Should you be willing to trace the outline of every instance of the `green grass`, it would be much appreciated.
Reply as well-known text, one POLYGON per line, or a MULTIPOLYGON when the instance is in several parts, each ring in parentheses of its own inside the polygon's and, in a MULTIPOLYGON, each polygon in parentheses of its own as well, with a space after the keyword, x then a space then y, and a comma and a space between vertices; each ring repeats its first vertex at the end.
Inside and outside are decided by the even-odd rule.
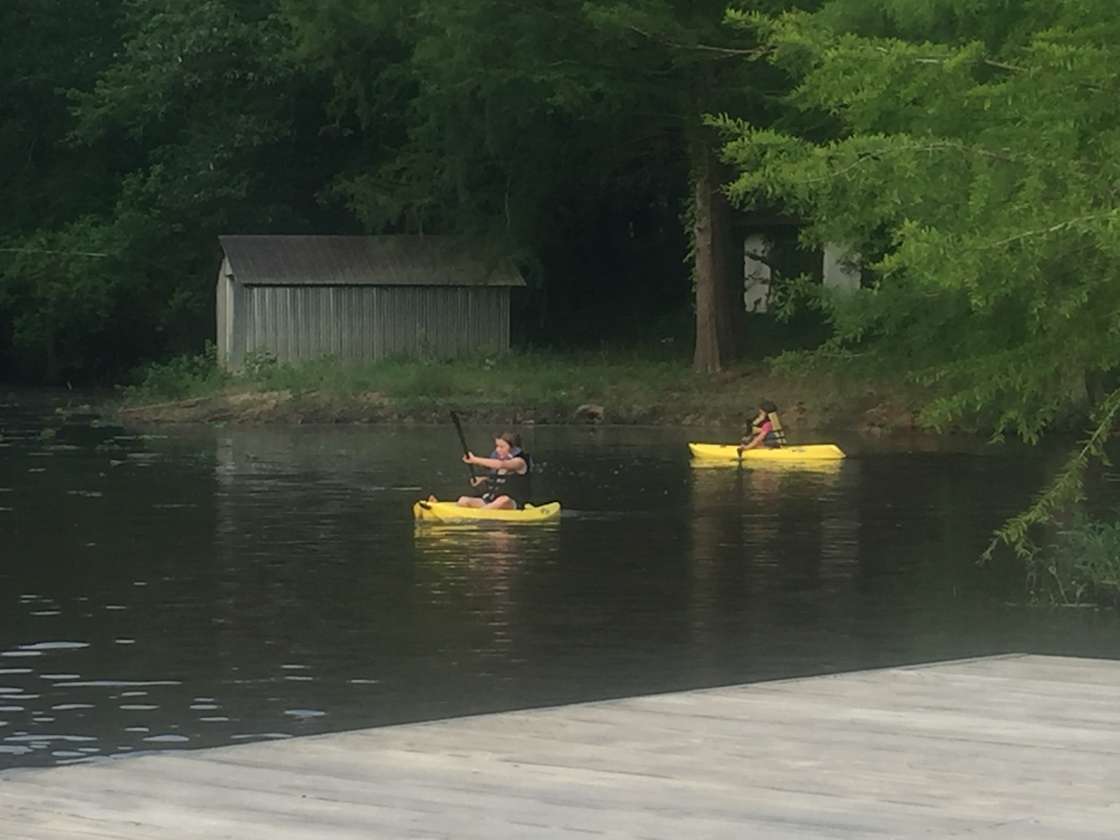
MULTIPOLYGON (((853 383, 817 372, 805 380, 787 372, 772 376, 766 363, 754 360, 717 374, 695 374, 685 359, 615 350, 596 352, 512 352, 496 356, 439 361, 398 358, 366 363, 347 363, 328 358, 296 364, 282 364, 262 354, 249 359, 236 375, 219 369, 213 352, 146 366, 124 392, 125 409, 192 399, 279 391, 291 397, 282 410, 311 422, 367 421, 371 418, 426 421, 452 407, 500 418, 532 419, 537 422, 570 422, 581 404, 601 404, 609 423, 741 424, 763 397, 781 405, 786 419, 810 428, 816 423, 828 424, 879 404, 883 394, 899 402, 898 389, 873 387, 867 382, 853 383)), ((273 421, 284 422, 284 416, 270 415, 273 421)))
POLYGON ((685 363, 643 359, 636 355, 512 353, 499 356, 439 362, 405 359, 349 364, 328 358, 296 364, 282 364, 259 357, 249 360, 244 370, 234 375, 220 369, 211 353, 147 365, 124 392, 130 404, 213 395, 231 391, 266 391, 283 390, 299 393, 315 392, 340 396, 376 393, 401 401, 467 399, 489 404, 535 404, 584 402, 613 397, 660 399, 666 391, 680 394, 704 392, 703 378, 693 374, 685 363))
POLYGON ((1109 520, 1093 519, 1083 516, 1078 518, 1067 528, 1063 529, 1050 547, 1032 560, 1029 570, 1029 582, 1036 595, 1047 594, 1055 602, 1068 605, 1093 604, 1120 605, 1120 511, 1116 511, 1116 518, 1109 520))
POLYGON ((166 361, 149 363, 134 373, 132 383, 123 388, 126 402, 141 403, 209 396, 220 392, 232 383, 234 378, 217 364, 216 346, 209 342, 202 354, 178 356, 166 361))

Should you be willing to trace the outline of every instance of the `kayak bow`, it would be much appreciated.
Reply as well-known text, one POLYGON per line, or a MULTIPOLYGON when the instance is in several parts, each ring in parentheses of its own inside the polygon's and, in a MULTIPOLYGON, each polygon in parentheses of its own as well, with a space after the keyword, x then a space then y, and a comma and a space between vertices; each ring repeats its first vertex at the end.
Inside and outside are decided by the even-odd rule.
POLYGON ((519 510, 463 507, 452 501, 422 501, 415 502, 413 509, 414 519, 418 522, 434 522, 439 523, 485 521, 531 524, 557 520, 560 516, 561 507, 559 502, 552 502, 538 506, 528 505, 519 510))
POLYGON ((784 462, 835 460, 846 458, 844 452, 835 444, 815 444, 795 446, 786 446, 779 448, 766 448, 760 447, 739 453, 736 445, 693 443, 689 442, 688 446, 693 459, 705 461, 719 461, 735 463, 753 461, 784 462))

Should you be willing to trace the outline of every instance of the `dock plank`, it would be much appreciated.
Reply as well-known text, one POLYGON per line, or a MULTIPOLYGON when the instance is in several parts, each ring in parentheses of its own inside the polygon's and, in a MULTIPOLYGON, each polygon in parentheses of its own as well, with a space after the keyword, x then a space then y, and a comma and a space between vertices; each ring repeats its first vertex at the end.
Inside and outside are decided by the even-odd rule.
POLYGON ((42 769, 0 772, 0 824, 4 836, 29 840, 257 837, 282 840, 321 838, 714 838, 789 838, 956 837, 987 840, 1116 837, 1120 826, 1120 703, 1120 662, 1035 656, 1009 656, 688 691, 209 749, 174 751, 42 769))

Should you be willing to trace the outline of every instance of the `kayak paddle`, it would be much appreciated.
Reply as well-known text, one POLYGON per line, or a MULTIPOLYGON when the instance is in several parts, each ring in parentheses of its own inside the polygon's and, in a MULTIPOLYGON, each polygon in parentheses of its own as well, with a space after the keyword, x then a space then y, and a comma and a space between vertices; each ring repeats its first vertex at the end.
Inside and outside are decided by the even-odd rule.
MULTIPOLYGON (((468 455, 470 451, 466 441, 458 415, 456 411, 451 410, 450 415, 459 437, 464 455, 468 455)), ((472 483, 476 476, 474 466, 468 463, 467 467, 472 483)))

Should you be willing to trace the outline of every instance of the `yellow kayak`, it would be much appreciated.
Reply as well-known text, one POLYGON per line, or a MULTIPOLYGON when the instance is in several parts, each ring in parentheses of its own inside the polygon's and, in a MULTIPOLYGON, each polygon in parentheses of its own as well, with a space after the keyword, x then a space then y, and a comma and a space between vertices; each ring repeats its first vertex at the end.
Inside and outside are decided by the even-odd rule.
POLYGON ((746 462, 773 462, 826 461, 843 459, 846 454, 835 444, 816 444, 793 446, 788 445, 780 448, 766 448, 760 447, 746 451, 740 454, 736 445, 688 443, 691 456, 699 461, 746 462))
POLYGON ((430 522, 443 523, 489 521, 530 524, 547 522, 559 519, 561 512, 560 502, 552 502, 539 506, 527 505, 519 510, 475 508, 461 506, 452 501, 421 501, 415 502, 413 509, 414 518, 418 522, 430 522))
POLYGON ((694 458, 690 460, 691 472, 698 473, 707 471, 714 472, 736 471, 759 472, 772 472, 786 474, 797 472, 808 472, 818 474, 838 475, 848 459, 820 460, 801 460, 789 459, 785 460, 747 459, 742 462, 734 460, 700 459, 694 458))

